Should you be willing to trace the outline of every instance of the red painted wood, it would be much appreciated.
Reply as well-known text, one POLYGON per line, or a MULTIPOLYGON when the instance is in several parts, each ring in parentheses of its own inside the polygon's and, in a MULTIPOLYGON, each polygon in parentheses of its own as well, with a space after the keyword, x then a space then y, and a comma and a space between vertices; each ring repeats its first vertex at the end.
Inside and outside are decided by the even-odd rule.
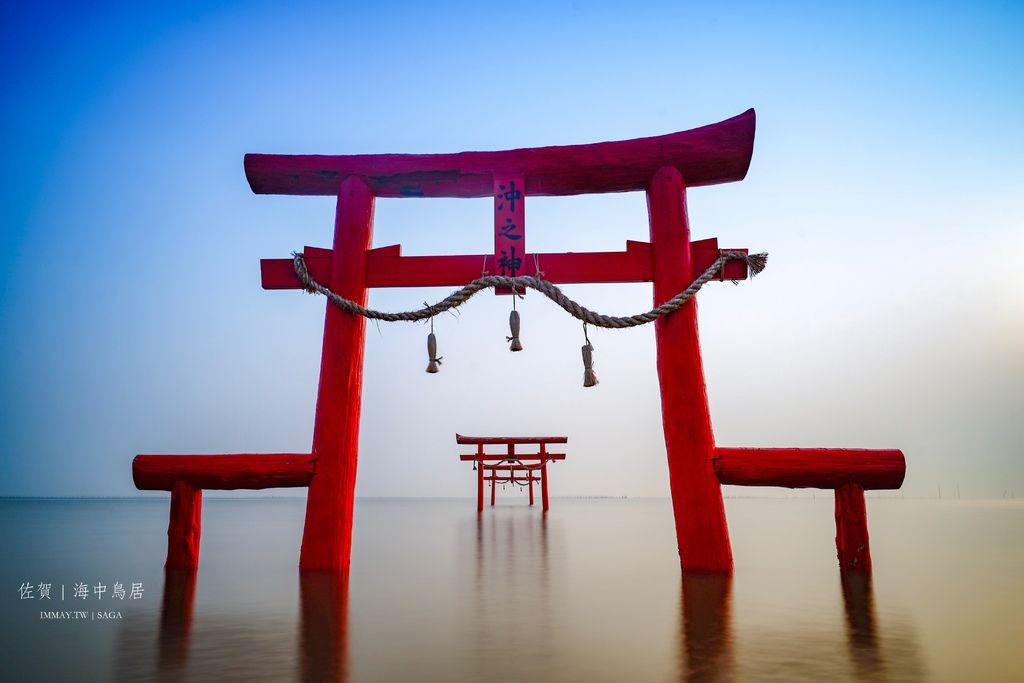
POLYGON ((898 489, 903 484, 906 468, 903 453, 899 450, 786 448, 732 448, 716 447, 714 465, 719 481, 723 484, 747 486, 775 486, 793 488, 803 487, 833 489, 848 483, 854 483, 865 489, 898 489))
MULTIPOLYGON (((550 436, 538 437, 534 436, 524 437, 483 437, 465 436, 456 434, 456 442, 459 444, 474 444, 493 445, 498 444, 505 445, 530 444, 553 443, 568 443, 568 437, 562 436, 550 436)), ((516 456, 519 457, 528 457, 526 456, 516 456)))
MULTIPOLYGON (((481 276, 483 272, 494 274, 498 271, 493 255, 401 256, 398 245, 369 251, 367 259, 367 286, 373 288, 445 286, 461 286, 481 276)), ((538 263, 546 280, 556 284, 646 282, 653 280, 650 244, 645 242, 628 241, 624 252, 596 252, 527 254, 523 259, 521 275, 535 275, 538 263)), ((261 282, 264 289, 300 289, 302 285, 295 274, 292 259, 261 259, 261 282)), ((692 243, 694 272, 700 273, 707 269, 721 253, 714 238, 692 243)), ((308 246, 304 254, 309 272, 319 282, 328 282, 330 278, 330 255, 310 255, 308 246)), ((739 261, 729 261, 725 268, 725 280, 747 279, 747 265, 739 261)))
POLYGON ((534 490, 533 483, 537 479, 531 476, 529 479, 529 505, 532 506, 534 505, 534 490))
POLYGON ((488 472, 497 472, 501 471, 514 472, 534 472, 539 470, 544 465, 540 464, 535 465, 484 465, 483 469, 488 472))
POLYGON ((493 506, 495 505, 496 495, 496 485, 492 479, 490 486, 491 486, 490 499, 490 505, 493 506))
POLYGON ((479 466, 477 468, 477 508, 478 512, 482 512, 484 505, 484 474, 483 467, 479 466))
MULTIPOLYGON (((309 486, 300 561, 300 569, 347 571, 350 563, 353 504, 356 478, 365 332, 365 318, 350 314, 328 304, 326 308, 322 360, 314 425, 312 452, 317 459, 316 473, 309 486)), ((370 188, 358 177, 349 177, 341 183, 338 195, 329 287, 340 295, 364 305, 367 301, 366 270, 366 254, 372 239, 374 197, 370 188)))
POLYGON ((491 152, 465 152, 453 154, 305 155, 246 154, 244 163, 246 176, 253 191, 258 194, 335 195, 340 181, 350 176, 362 177, 378 197, 486 197, 493 191, 494 169, 514 169, 526 177, 525 195, 550 196, 642 190, 659 167, 677 167, 693 186, 739 181, 745 177, 751 159, 756 121, 753 108, 741 114, 721 122, 686 131, 648 138, 582 145, 543 147, 491 152))
MULTIPOLYGON (((730 573, 733 565, 721 489, 711 463, 714 444, 698 338, 696 300, 691 300, 676 312, 655 322, 657 363, 670 482, 680 560, 684 571, 730 573)), ((684 179, 676 168, 663 168, 654 175, 647 188, 654 273, 654 303, 661 304, 689 285, 693 278, 684 179)))
POLYGON ((177 570, 193 570, 198 567, 199 559, 201 532, 202 490, 188 483, 179 481, 172 486, 171 493, 170 516, 168 530, 168 547, 165 568, 177 570))
POLYGON ((529 478, 521 476, 517 476, 510 474, 504 475, 491 475, 483 477, 485 481, 493 481, 509 483, 514 482, 520 483, 525 485, 530 481, 540 481, 540 477, 531 477, 529 478))
POLYGON ((541 477, 542 511, 546 513, 549 509, 548 479, 547 466, 545 463, 541 468, 541 477))
POLYGON ((139 490, 171 490, 177 482, 185 482, 198 489, 234 490, 308 486, 314 472, 315 460, 311 454, 284 453, 280 454, 193 455, 138 455, 133 461, 133 481, 139 490))
MULTIPOLYGON (((492 256, 493 274, 512 277, 523 275, 526 251, 525 198, 525 184, 523 176, 515 173, 495 173, 493 182, 494 202, 494 250, 492 256)), ((510 288, 496 288, 495 293, 500 295, 513 293, 510 288)))
POLYGON ((871 571, 871 566, 864 489, 855 484, 844 484, 835 490, 836 547, 839 564, 842 570, 871 571))
MULTIPOLYGON (((527 462, 542 462, 545 460, 565 460, 565 454, 547 453, 543 454, 516 454, 515 459, 527 462)), ((474 454, 468 455, 460 455, 460 461, 476 461, 485 463, 492 460, 497 461, 502 461, 508 459, 508 456, 504 454, 485 454, 481 456, 474 454)), ((489 468, 492 465, 484 465, 489 468)))

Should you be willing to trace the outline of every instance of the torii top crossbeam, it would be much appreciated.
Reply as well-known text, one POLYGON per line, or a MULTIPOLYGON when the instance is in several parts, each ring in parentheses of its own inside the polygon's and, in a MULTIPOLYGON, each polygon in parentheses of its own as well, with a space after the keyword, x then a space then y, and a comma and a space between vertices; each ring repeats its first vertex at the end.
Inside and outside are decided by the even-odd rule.
POLYGON ((465 152, 449 154, 301 155, 247 154, 244 161, 246 176, 253 191, 258 194, 309 195, 336 196, 339 183, 350 175, 362 178, 376 197, 485 197, 493 194, 495 172, 513 171, 525 178, 525 193, 532 196, 558 196, 644 190, 658 168, 676 167, 690 187, 738 181, 745 177, 752 157, 755 128, 755 111, 751 109, 737 116, 711 125, 666 135, 620 141, 487 152, 465 152))

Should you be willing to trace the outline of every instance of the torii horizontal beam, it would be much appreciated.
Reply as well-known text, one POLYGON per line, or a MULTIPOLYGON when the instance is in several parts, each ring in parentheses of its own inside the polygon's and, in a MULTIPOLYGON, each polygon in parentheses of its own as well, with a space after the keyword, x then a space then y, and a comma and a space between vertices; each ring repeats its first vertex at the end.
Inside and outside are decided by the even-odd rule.
POLYGON ((245 154, 244 169, 252 191, 258 194, 312 195, 337 196, 339 184, 352 175, 361 178, 376 197, 483 197, 493 195, 495 172, 513 171, 525 178, 525 193, 531 196, 555 196, 644 190, 654 173, 665 166, 678 169, 690 187, 738 181, 745 177, 752 155, 756 120, 753 108, 735 117, 695 129, 653 137, 580 145, 543 147, 490 152, 466 152, 446 154, 300 155, 264 154, 245 154))
MULTIPOLYGON (((520 275, 536 275, 538 264, 545 279, 555 284, 653 282, 651 246, 648 242, 627 241, 625 251, 525 254, 520 275)), ((484 271, 496 273, 493 255, 401 256, 400 244, 368 250, 366 260, 367 287, 371 288, 433 286, 462 286, 481 276, 484 271)), ((262 288, 270 290, 302 288, 291 259, 261 259, 262 288)), ((307 246, 303 252, 308 271, 315 280, 322 283, 331 282, 331 250, 307 246)), ((720 255, 717 238, 710 238, 692 243, 693 269, 697 274, 706 270, 720 255)), ((726 262, 722 279, 734 281, 746 279, 748 275, 747 265, 739 260, 726 262)), ((746 254, 747 249, 732 249, 746 254)), ((458 443, 480 443, 475 440, 458 443)))
MULTIPOLYGON (((488 460, 503 461, 510 459, 525 461, 537 461, 542 463, 547 460, 565 460, 566 454, 547 453, 521 454, 517 453, 511 456, 507 454, 495 454, 485 453, 483 454, 460 454, 460 461, 474 461, 483 462, 488 460)), ((485 464, 483 465, 489 468, 493 465, 485 464)))
POLYGON ((511 472, 539 472, 543 468, 543 464, 540 464, 531 466, 511 465, 482 465, 484 472, 500 472, 504 471, 511 472))
POLYGON ((851 483, 865 490, 901 488, 906 470, 905 458, 901 450, 894 449, 880 450, 858 449, 794 448, 738 448, 716 447, 714 451, 714 469, 721 484, 748 486, 772 486, 794 488, 838 489, 851 483))
POLYGON ((557 443, 564 444, 568 442, 568 437, 562 436, 551 436, 539 437, 535 436, 525 437, 479 437, 467 436, 456 434, 456 444, 510 445, 552 443, 557 443))
POLYGON ((258 489, 308 486, 314 474, 315 458, 312 454, 287 453, 271 454, 183 455, 137 455, 133 461, 133 480, 138 490, 172 490, 175 483, 185 483, 198 489, 258 489))

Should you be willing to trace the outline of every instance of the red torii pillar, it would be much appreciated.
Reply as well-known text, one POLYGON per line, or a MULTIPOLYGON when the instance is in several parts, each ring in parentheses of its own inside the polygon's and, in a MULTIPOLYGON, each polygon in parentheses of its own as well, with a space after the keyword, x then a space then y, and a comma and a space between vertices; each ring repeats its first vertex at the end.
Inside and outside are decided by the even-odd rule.
MULTIPOLYGON (((712 465, 714 444, 698 336, 696 299, 691 299, 679 311, 656 320, 657 368, 661 393, 662 415, 678 547, 682 566, 691 571, 728 572, 732 570, 732 556, 721 489, 712 465)), ((677 168, 665 167, 656 172, 647 187, 647 193, 653 266, 653 298, 656 305, 668 300, 687 287, 698 273, 694 274, 684 180, 677 168)))

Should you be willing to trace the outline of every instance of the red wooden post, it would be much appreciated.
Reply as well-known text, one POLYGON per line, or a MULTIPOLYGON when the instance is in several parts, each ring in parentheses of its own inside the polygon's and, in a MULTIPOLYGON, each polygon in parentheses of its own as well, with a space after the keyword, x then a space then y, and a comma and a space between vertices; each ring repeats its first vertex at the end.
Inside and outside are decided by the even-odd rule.
POLYGON ((534 478, 531 472, 529 475, 529 505, 532 506, 534 505, 534 490, 533 486, 534 478))
POLYGON ((490 484, 491 488, 490 503, 491 507, 495 505, 496 491, 496 477, 492 477, 490 484))
POLYGON ((547 476, 547 463, 544 461, 540 468, 541 474, 542 511, 546 513, 549 509, 548 481, 547 476))
POLYGON ((845 570, 870 571, 871 567, 864 489, 856 484, 845 484, 835 489, 836 546, 840 569, 845 570))
MULTIPOLYGON (((714 444, 698 338, 696 301, 692 300, 676 312, 656 320, 657 367, 661 392, 662 411, 678 547, 683 571, 731 572, 733 565, 721 488, 712 466, 714 444)), ((664 167, 654 174, 647 187, 647 193, 654 272, 653 287, 655 304, 663 303, 690 284, 693 278, 684 178, 675 167, 664 167)))
POLYGON ((476 463, 477 467, 477 508, 478 512, 482 512, 484 505, 484 462, 481 456, 482 456, 483 446, 480 444, 478 454, 478 459, 476 463))
MULTIPOLYGON (((357 464, 365 331, 365 318, 347 313, 328 303, 326 313, 321 368, 314 426, 312 453, 317 458, 316 471, 309 488, 299 568, 306 569, 346 571, 350 563, 353 506, 357 464)), ((367 300, 366 257, 372 238, 374 195, 363 180, 357 177, 348 177, 341 183, 338 193, 331 269, 330 288, 342 296, 365 305, 367 300)))
POLYGON ((170 519, 168 529, 168 548, 165 566, 168 569, 194 570, 198 567, 200 546, 201 530, 202 490, 186 482, 180 481, 175 483, 171 491, 170 519))

